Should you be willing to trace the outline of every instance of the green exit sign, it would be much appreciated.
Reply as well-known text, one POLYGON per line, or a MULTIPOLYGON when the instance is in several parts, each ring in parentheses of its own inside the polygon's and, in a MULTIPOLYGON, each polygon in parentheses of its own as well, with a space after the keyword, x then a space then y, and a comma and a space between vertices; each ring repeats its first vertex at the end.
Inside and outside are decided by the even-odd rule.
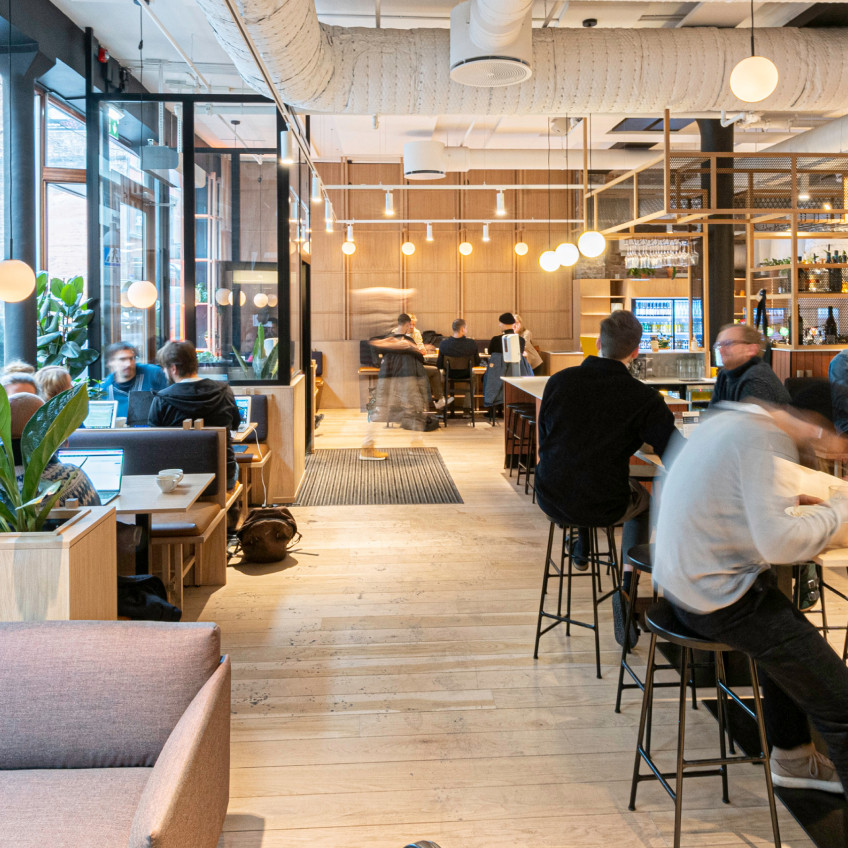
POLYGON ((120 138, 119 137, 119 132, 118 128, 119 124, 119 120, 115 118, 110 117, 108 120, 109 124, 109 129, 108 131, 110 136, 116 139, 120 138))

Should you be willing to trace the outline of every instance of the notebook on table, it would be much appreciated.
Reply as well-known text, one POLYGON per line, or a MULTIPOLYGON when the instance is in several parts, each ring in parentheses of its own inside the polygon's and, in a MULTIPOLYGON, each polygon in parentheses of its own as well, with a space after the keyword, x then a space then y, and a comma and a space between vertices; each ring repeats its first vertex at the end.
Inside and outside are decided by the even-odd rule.
POLYGON ((89 409, 88 414, 82 425, 88 429, 101 429, 112 428, 115 426, 118 402, 113 400, 108 401, 89 401, 89 409))
POLYGON ((58 460, 65 464, 73 465, 85 471, 98 493, 102 505, 106 504, 117 496, 120 492, 123 472, 124 449, 83 449, 75 450, 69 449, 59 450, 56 455, 58 460))

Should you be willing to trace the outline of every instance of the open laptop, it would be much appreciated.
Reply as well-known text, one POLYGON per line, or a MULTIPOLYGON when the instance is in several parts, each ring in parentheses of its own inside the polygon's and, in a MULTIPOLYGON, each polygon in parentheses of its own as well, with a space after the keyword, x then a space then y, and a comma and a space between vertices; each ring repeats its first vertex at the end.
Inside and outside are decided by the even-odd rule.
POLYGON ((111 401, 89 401, 89 409, 88 414, 82 425, 88 429, 97 429, 112 428, 115 426, 118 402, 113 400, 111 401))
POLYGON ((151 391, 130 391, 128 396, 127 423, 127 427, 140 427, 148 425, 149 413, 155 393, 151 391))
POLYGON ((106 504, 117 496, 120 492, 123 472, 124 451, 121 447, 116 449, 69 449, 59 450, 56 455, 59 461, 63 463, 76 466, 85 471, 100 496, 101 504, 106 504))
POLYGON ((251 404, 252 398, 249 396, 236 396, 235 401, 239 411, 241 421, 238 430, 234 432, 240 433, 244 432, 250 424, 251 408, 251 404))

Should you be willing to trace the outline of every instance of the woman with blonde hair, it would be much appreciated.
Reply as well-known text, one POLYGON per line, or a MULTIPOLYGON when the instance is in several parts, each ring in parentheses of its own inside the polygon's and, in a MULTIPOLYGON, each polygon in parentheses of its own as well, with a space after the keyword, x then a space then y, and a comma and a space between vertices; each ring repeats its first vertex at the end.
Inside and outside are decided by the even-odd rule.
POLYGON ((72 381, 70 373, 66 368, 56 365, 42 367, 35 375, 39 396, 46 402, 62 392, 68 390, 72 387, 72 381))
POLYGON ((519 313, 514 313, 515 323, 514 328, 516 333, 520 335, 525 341, 525 352, 528 363, 534 371, 543 364, 542 358, 531 342, 532 335, 530 330, 523 325, 523 321, 519 313))

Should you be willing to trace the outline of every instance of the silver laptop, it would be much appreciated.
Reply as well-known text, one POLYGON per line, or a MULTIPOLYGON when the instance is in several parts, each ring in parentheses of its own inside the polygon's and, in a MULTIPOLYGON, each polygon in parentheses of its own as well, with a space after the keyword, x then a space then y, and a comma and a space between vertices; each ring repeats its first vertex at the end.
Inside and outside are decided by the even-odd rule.
POLYGON ((90 401, 88 414, 82 425, 88 429, 99 429, 112 428, 115 426, 118 402, 116 401, 90 401))
POLYGON ((83 449, 75 450, 69 449, 59 450, 56 455, 58 460, 63 463, 76 466, 86 473, 100 496, 101 504, 105 505, 120 493, 123 472, 124 450, 119 448, 116 449, 83 449))
POLYGON ((248 396, 236 396, 235 400, 241 419, 238 429, 235 433, 242 433, 246 430, 250 423, 252 397, 248 396))

